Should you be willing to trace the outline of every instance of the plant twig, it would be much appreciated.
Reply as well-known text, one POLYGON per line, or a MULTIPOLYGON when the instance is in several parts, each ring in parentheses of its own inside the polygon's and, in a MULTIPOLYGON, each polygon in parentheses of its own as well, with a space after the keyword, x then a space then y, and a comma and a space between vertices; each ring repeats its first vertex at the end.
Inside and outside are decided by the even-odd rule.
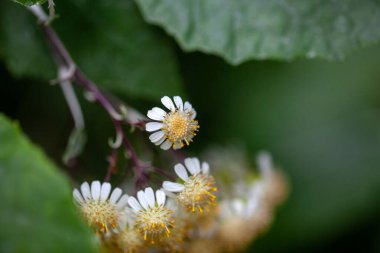
POLYGON ((106 175, 104 179, 104 182, 109 182, 111 178, 111 176, 115 171, 117 163, 117 161, 118 149, 113 149, 111 154, 108 158, 109 166, 108 166, 106 175))
POLYGON ((158 174, 167 178, 170 180, 171 180, 175 181, 176 179, 177 178, 173 176, 173 175, 162 169, 157 167, 152 167, 152 170, 158 174))
MULTIPOLYGON (((61 80, 60 85, 69 108, 74 121, 75 127, 75 128, 80 129, 84 129, 85 125, 82 111, 76 95, 71 82, 68 80, 61 80)), ((59 72, 66 71, 60 69, 59 72)), ((61 74, 58 75, 61 76, 61 74)))
MULTIPOLYGON (((100 90, 94 82, 87 78, 83 72, 77 67, 70 54, 58 36, 48 22, 49 18, 39 5, 35 5, 27 8, 37 17, 40 24, 40 27, 51 49, 52 54, 57 64, 59 69, 67 69, 66 75, 63 73, 59 76, 57 82, 62 83, 66 83, 72 80, 74 81, 86 91, 89 92, 94 101, 98 102, 106 111, 111 118, 114 125, 117 136, 121 138, 123 144, 128 153, 133 164, 136 178, 136 184, 147 184, 147 175, 144 168, 135 151, 123 132, 122 123, 125 122, 133 126, 144 125, 139 118, 143 118, 144 117, 139 115, 135 109, 131 108, 133 118, 129 118, 128 108, 125 105, 121 104, 116 108, 112 101, 108 97, 105 93, 100 90)), ((75 102, 71 105, 73 113, 73 117, 79 117, 78 111, 75 102)), ((109 168, 105 179, 109 180, 113 170, 109 168)), ((77 124, 80 124, 80 120, 77 118, 77 124)), ((72 98, 69 93, 70 103, 72 98)), ((112 161, 116 166, 116 160, 112 161)), ((70 93, 70 91, 66 90, 64 91, 70 93)), ((114 101, 118 101, 115 98, 114 101)))

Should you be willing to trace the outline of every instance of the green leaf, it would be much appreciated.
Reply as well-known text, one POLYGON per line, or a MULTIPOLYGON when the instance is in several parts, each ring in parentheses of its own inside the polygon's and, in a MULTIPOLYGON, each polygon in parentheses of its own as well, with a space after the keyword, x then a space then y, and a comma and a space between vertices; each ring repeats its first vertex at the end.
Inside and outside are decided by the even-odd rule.
POLYGON ((71 133, 63 156, 63 161, 65 165, 69 164, 71 160, 77 157, 82 154, 84 148, 87 140, 87 136, 84 128, 74 128, 71 133))
POLYGON ((21 134, 19 128, 4 117, 0 115, 0 197, 1 201, 0 210, 0 251, 5 253, 22 252, 34 253, 49 252, 97 252, 92 234, 79 216, 73 204, 70 183, 44 155, 43 153, 21 134))
POLYGON ((182 48, 188 51, 196 50, 220 56, 230 63, 238 64, 251 59, 275 59, 288 60, 298 57, 340 59, 353 49, 379 41, 380 37, 380 6, 378 1, 372 0, 359 1, 355 0, 336 1, 302 0, 207 0, 136 0, 140 7, 146 20, 162 27, 179 42, 182 48))
MULTIPOLYGON (((156 98, 166 94, 183 94, 182 86, 178 71, 175 54, 167 39, 144 22, 137 8, 132 0, 119 1, 115 0, 104 0, 86 1, 68 0, 56 2, 56 10, 59 17, 52 24, 72 55, 77 64, 86 74, 89 78, 102 87, 125 96, 133 97, 156 98)), ((4 60, 9 70, 17 76, 29 76, 46 79, 55 77, 56 69, 35 18, 28 10, 9 1, 1 1, 0 6, 0 55, 4 60)))
POLYGON ((46 2, 46 0, 13 0, 13 1, 26 6, 30 6, 36 4, 42 4, 46 2))
POLYGON ((55 77, 54 63, 49 56, 47 46, 44 42, 34 19, 25 7, 16 4, 11 1, 0 1, 0 56, 5 63, 7 68, 18 78, 25 76, 47 79, 55 77))
POLYGON ((291 190, 289 200, 278 214, 273 228, 259 243, 254 244, 254 252, 300 252, 309 244, 313 246, 322 245, 324 239, 332 241, 378 211, 378 197, 380 181, 379 156, 380 145, 379 86, 380 47, 363 50, 348 58, 346 62, 328 63, 321 61, 298 60, 293 63, 265 62, 254 61, 235 68, 209 57, 190 56, 183 64, 186 82, 192 84, 194 88, 190 92, 202 129, 199 134, 198 142, 203 140, 201 148, 214 141, 230 144, 239 141, 247 145, 252 158, 258 150, 265 149, 272 152, 276 164, 283 168, 290 180, 291 190), (206 99, 199 96, 199 90, 204 94, 214 94, 206 99))

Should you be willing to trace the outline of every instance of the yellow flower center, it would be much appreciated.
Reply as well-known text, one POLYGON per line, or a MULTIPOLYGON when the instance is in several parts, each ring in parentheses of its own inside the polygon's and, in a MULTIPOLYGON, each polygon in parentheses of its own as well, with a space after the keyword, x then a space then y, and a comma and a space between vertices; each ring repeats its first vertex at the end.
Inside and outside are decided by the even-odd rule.
POLYGON ((217 188, 215 185, 215 179, 210 175, 198 174, 189 178, 185 183, 185 187, 184 188, 177 197, 178 202, 182 204, 190 211, 194 213, 196 212, 203 213, 204 209, 206 212, 210 211, 210 208, 215 206, 215 202, 216 198, 215 193, 217 192, 217 188))
POLYGON ((157 206, 146 210, 141 210, 137 215, 136 225, 139 232, 144 236, 144 240, 150 239, 151 243, 153 243, 165 234, 169 236, 174 223, 174 222, 171 216, 172 211, 165 207, 161 206, 157 206))
POLYGON ((88 222, 90 226, 96 230, 96 232, 104 233, 108 232, 110 228, 115 228, 117 225, 121 215, 121 212, 117 211, 116 206, 108 201, 103 202, 99 200, 97 201, 93 200, 89 200, 81 205, 81 210, 84 216, 88 222))
POLYGON ((188 146, 192 140, 199 128, 198 121, 192 119, 193 112, 180 111, 178 110, 173 112, 168 113, 163 121, 164 127, 163 125, 163 130, 165 134, 166 139, 174 143, 179 143, 182 148, 185 142, 188 146))

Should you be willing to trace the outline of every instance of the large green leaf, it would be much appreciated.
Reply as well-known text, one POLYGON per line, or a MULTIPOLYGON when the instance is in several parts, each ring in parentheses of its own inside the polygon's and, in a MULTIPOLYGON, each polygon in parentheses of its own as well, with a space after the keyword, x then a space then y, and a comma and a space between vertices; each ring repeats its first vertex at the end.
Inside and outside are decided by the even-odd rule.
POLYGON ((97 252, 92 234, 79 216, 73 205, 71 193, 71 187, 68 181, 44 155, 41 151, 28 141, 20 132, 19 128, 4 117, 0 115, 0 198, 1 202, 0 209, 0 252, 8 253, 25 252, 31 253, 52 252, 97 252))
MULTIPOLYGON (((132 0, 121 1, 113 0, 103 0, 85 1, 68 0, 56 2, 56 9, 59 16, 53 23, 59 34, 79 66, 93 80, 100 86, 124 95, 155 98, 165 94, 173 94, 182 92, 181 82, 177 70, 176 58, 166 37, 162 36, 144 22, 132 0)), ((18 76, 30 76, 48 79, 54 78, 55 67, 48 52, 46 43, 44 42, 36 20, 28 10, 9 1, 1 1, 0 6, 0 55, 4 60, 9 70, 18 76)))
POLYGON ((5 63, 8 69, 17 77, 28 76, 47 79, 54 77, 54 64, 49 56, 47 46, 43 41, 34 19, 28 12, 27 9, 10 1, 0 1, 0 56, 5 63))
POLYGON ((299 56, 312 58, 317 57, 332 59, 340 59, 351 50, 380 40, 380 3, 375 0, 345 0, 341 1, 319 0, 204 0, 136 0, 140 7, 146 19, 150 22, 162 26, 169 34, 173 35, 184 49, 189 51, 198 50, 220 56, 232 64, 238 64, 250 59, 277 59, 288 60, 299 56))
POLYGON ((300 60, 293 63, 263 62, 252 62, 236 67, 231 67, 214 58, 194 56, 188 57, 184 64, 187 83, 192 86, 192 104, 197 107, 199 120, 203 124, 198 139, 202 147, 213 141, 229 144, 241 140, 250 150, 252 157, 259 149, 266 149, 272 152, 277 164, 284 168, 291 181, 291 191, 289 200, 276 218, 276 222, 273 228, 256 247, 255 252, 304 252, 293 247, 304 247, 308 244, 318 244, 327 239, 331 240, 358 224, 378 209, 378 198, 380 190, 380 143, 379 84, 380 48, 372 48, 356 54, 345 62, 335 63, 328 63, 321 61, 300 60), (206 98, 198 96, 200 92, 204 94, 213 94, 206 98))

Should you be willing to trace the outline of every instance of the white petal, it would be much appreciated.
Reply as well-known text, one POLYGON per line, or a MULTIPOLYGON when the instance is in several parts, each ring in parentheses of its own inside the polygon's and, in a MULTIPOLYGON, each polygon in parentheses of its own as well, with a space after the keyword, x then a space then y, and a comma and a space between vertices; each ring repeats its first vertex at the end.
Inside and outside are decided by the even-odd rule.
POLYGON ((167 197, 171 198, 172 199, 176 199, 177 195, 175 193, 168 191, 163 188, 162 188, 167 197))
POLYGON ((99 181, 93 181, 91 185, 91 193, 94 200, 99 200, 100 196, 101 185, 99 181))
POLYGON ((152 142, 156 145, 158 145, 162 144, 165 139, 165 136, 162 137, 162 138, 155 142, 152 142))
POLYGON ((160 131, 156 132, 150 135, 149 138, 151 142, 155 143, 161 139, 162 139, 163 135, 164 137, 164 133, 163 131, 160 131))
POLYGON ((148 110, 147 114, 148 118, 152 119, 153 120, 160 121, 164 118, 163 117, 157 114, 152 110, 148 110))
POLYGON ((183 110, 183 102, 180 96, 174 96, 174 100, 175 104, 179 110, 183 110))
POLYGON ((82 195, 84 199, 90 199, 92 198, 91 195, 90 187, 88 183, 87 182, 83 182, 85 183, 82 183, 81 188, 82 195))
POLYGON ((116 208, 120 210, 121 209, 125 207, 127 205, 129 196, 125 194, 120 198, 120 199, 117 204, 116 207, 116 208))
POLYGON ((154 122, 150 122, 146 123, 145 127, 146 131, 151 132, 156 131, 162 128, 163 124, 162 123, 154 122))
POLYGON ((162 143, 160 147, 164 150, 167 150, 171 148, 169 147, 171 147, 173 143, 171 141, 167 140, 163 143, 162 143))
POLYGON ((142 208, 139 203, 136 199, 135 197, 129 197, 128 199, 128 203, 134 211, 138 212, 138 211, 142 209, 142 208))
POLYGON ((195 119, 197 114, 195 110, 193 108, 192 110, 192 114, 191 118, 194 119, 195 119))
POLYGON ((148 202, 149 206, 153 208, 155 205, 155 198, 153 189, 150 187, 145 189, 145 193, 146 201, 148 202))
POLYGON ((176 173, 182 180, 187 181, 188 179, 188 174, 185 168, 182 164, 181 165, 180 163, 175 165, 174 169, 176 173))
POLYGON ((202 162, 202 173, 204 174, 208 174, 209 172, 209 164, 206 162, 202 162))
POLYGON ((159 121, 163 120, 166 115, 166 112, 160 108, 156 107, 152 108, 152 109, 148 111, 147 116, 152 119, 155 120, 159 121))
POLYGON ((195 175, 197 171, 196 164, 194 163, 192 158, 187 158, 184 160, 186 167, 192 175, 195 175))
POLYGON ((159 190, 157 190, 156 193, 156 197, 158 205, 164 205, 166 200, 166 196, 164 192, 165 191, 159 190))
POLYGON ((231 205, 233 209, 238 215, 242 215, 244 211, 244 204, 242 200, 240 199, 234 199, 231 204, 231 205))
POLYGON ((84 202, 84 200, 82 196, 78 190, 76 188, 73 192, 73 196, 76 202, 80 204, 84 202))
POLYGON ((256 214, 256 213, 259 209, 262 202, 262 199, 264 195, 264 191, 263 186, 264 186, 262 182, 258 181, 253 185, 249 191, 249 197, 246 209, 247 215, 247 216, 251 216, 251 217, 256 214))
POLYGON ((122 190, 119 188, 115 188, 112 193, 110 197, 110 202, 114 204, 115 204, 121 195, 122 194, 122 190))
POLYGON ((111 191, 111 184, 106 182, 102 184, 101 191, 101 195, 100 200, 104 202, 108 197, 111 191))
POLYGON ((257 156, 257 160, 258 168, 265 178, 266 177, 270 175, 273 167, 273 163, 271 155, 267 152, 265 151, 261 151, 257 156))
POLYGON ((162 115, 160 116, 165 117, 167 114, 168 113, 159 107, 155 107, 151 109, 157 114, 162 115))
POLYGON ((190 111, 192 109, 192 105, 188 102, 186 101, 184 104, 184 110, 186 110, 190 111))
POLYGON ((178 150, 176 149, 181 149, 183 146, 181 142, 178 141, 173 144, 173 149, 178 150))
POLYGON ((137 197, 139 201, 139 202, 144 209, 148 209, 148 204, 146 200, 144 191, 140 190, 139 192, 138 190, 137 197))
POLYGON ((172 111, 176 110, 175 109, 175 107, 172 100, 167 96, 165 96, 161 98, 161 101, 165 107, 172 111))
POLYGON ((200 162, 198 158, 192 158, 193 163, 195 167, 196 173, 197 174, 201 172, 200 162))
POLYGON ((163 188, 168 191, 171 192, 179 192, 183 190, 185 186, 182 184, 172 182, 168 181, 164 181, 163 184, 163 188))

